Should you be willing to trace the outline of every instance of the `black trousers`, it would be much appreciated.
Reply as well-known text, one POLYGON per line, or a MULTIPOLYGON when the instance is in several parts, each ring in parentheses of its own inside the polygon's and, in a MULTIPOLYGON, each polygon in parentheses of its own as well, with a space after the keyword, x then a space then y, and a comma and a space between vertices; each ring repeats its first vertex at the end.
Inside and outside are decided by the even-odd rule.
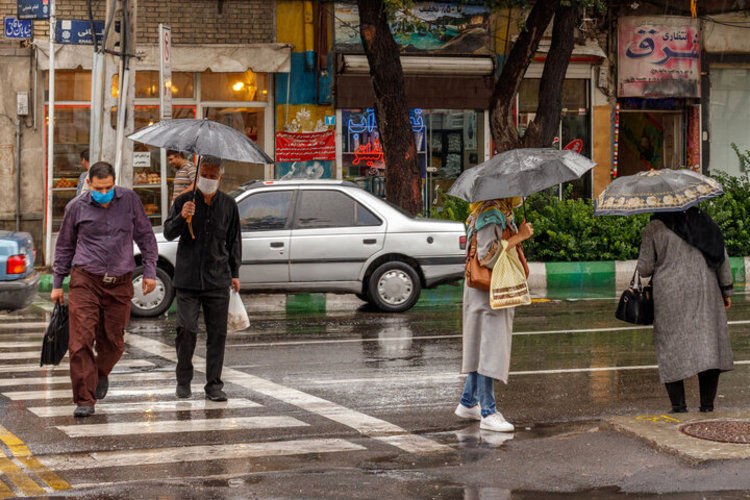
MULTIPOLYGON (((720 370, 714 369, 698 373, 700 398, 700 410, 704 412, 713 411, 714 407, 714 400, 717 392, 720 370)), ((680 381, 671 382, 665 384, 672 406, 672 411, 682 412, 687 410, 685 395, 684 383, 681 379, 680 381)))
POLYGON ((182 385, 189 385, 193 377, 193 368, 192 359, 196 345, 199 314, 202 308, 207 332, 206 377, 205 392, 223 389, 221 378, 226 340, 229 299, 229 288, 223 289, 204 291, 197 291, 180 289, 176 290, 178 314, 176 324, 177 328, 176 347, 178 360, 176 370, 177 384, 182 385))

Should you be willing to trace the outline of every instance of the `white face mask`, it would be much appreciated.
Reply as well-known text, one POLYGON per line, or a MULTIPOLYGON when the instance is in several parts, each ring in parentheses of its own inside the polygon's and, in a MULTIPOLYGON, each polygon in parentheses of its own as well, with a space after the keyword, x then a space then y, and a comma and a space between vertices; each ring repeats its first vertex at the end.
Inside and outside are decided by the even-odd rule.
POLYGON ((217 190, 220 182, 220 180, 214 180, 205 178, 201 176, 198 176, 197 187, 202 193, 206 195, 210 195, 214 194, 217 190))

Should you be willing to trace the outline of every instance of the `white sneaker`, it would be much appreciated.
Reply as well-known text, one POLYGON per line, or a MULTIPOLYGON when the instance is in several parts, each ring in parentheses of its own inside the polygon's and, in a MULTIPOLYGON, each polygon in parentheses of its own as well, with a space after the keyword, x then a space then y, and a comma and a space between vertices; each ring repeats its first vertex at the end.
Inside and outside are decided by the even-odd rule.
POLYGON ((482 420, 481 412, 481 408, 479 404, 476 405, 470 408, 463 405, 459 403, 454 413, 460 418, 465 419, 478 420, 482 420))
POLYGON ((485 417, 481 419, 480 425, 480 429, 488 430, 498 432, 514 432, 514 427, 511 423, 507 422, 503 416, 500 412, 496 412, 485 417))

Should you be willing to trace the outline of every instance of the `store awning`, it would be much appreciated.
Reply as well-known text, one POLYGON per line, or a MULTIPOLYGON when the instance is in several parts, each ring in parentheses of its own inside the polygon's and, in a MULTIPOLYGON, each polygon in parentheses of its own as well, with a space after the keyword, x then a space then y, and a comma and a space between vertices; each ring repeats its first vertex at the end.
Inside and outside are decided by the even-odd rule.
MULTIPOLYGON (((481 57, 475 56, 460 57, 456 56, 400 56, 401 64, 405 75, 449 75, 472 76, 484 76, 493 75, 496 69, 495 60, 492 56, 481 57)), ((365 55, 347 54, 342 56, 339 66, 339 72, 349 74, 369 74, 370 70, 368 61, 365 55)))
MULTIPOLYGON (((270 43, 268 44, 182 45, 173 45, 172 70, 178 72, 202 72, 208 70, 215 72, 243 72, 249 69, 257 73, 286 73, 290 71, 292 45, 280 43, 270 43)), ((93 58, 93 47, 89 45, 57 45, 55 53, 55 68, 60 69, 91 69, 93 58)), ((140 58, 134 62, 136 70, 147 70, 158 71, 158 45, 139 45, 137 51, 140 58)), ((39 68, 46 71, 49 66, 49 45, 47 40, 35 40, 34 44, 37 49, 39 68)))

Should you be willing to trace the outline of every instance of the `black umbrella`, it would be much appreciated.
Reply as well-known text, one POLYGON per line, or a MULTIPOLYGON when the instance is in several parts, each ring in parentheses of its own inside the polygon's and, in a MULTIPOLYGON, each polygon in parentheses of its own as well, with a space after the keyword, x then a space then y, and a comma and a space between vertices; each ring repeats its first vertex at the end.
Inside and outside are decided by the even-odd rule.
POLYGON ((241 132, 220 123, 206 119, 173 119, 159 122, 134 132, 127 137, 131 140, 155 147, 170 149, 201 155, 209 155, 228 160, 251 163, 270 164, 274 161, 256 144, 241 132))

